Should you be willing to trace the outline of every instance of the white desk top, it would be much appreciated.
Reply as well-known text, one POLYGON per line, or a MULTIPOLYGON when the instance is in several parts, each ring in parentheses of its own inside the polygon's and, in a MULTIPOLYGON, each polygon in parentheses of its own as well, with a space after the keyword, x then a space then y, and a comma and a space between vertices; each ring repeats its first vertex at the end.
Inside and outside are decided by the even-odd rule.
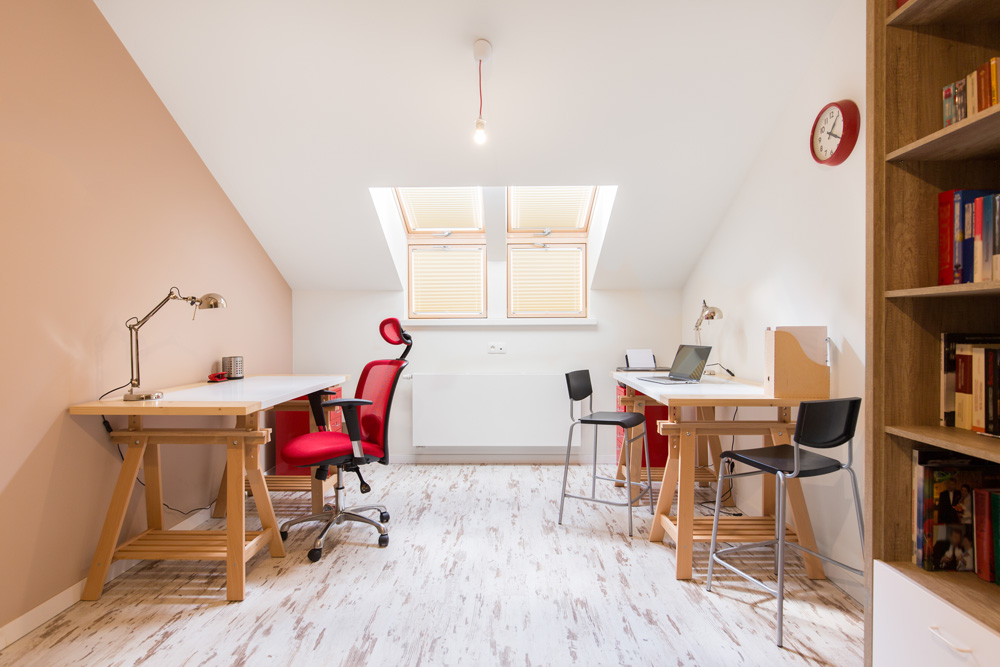
POLYGON ((803 398, 775 398, 766 395, 763 383, 737 378, 714 376, 703 376, 701 382, 696 384, 674 384, 668 385, 642 380, 645 377, 666 375, 666 373, 645 372, 614 372, 612 378, 664 405, 685 406, 731 406, 748 405, 771 406, 797 406, 803 398))
POLYGON ((202 383, 165 389, 163 398, 155 401, 126 402, 119 398, 85 403, 69 407, 72 414, 137 415, 248 415, 297 398, 311 392, 342 384, 349 379, 344 375, 275 375, 271 376, 249 376, 241 380, 234 380, 218 383, 202 383))

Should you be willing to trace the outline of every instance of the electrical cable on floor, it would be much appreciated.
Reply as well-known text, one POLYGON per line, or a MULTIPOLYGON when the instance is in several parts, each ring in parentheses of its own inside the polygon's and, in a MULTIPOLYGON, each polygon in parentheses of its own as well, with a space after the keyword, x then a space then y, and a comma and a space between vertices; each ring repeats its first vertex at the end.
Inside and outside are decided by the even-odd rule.
MULTIPOLYGON (((207 506, 199 507, 186 511, 175 508, 164 502, 163 501, 162 506, 172 511, 187 516, 197 511, 210 509, 217 500, 215 497, 207 506)), ((114 429, 105 415, 101 415, 102 423, 108 434, 112 433, 114 429)), ((109 394, 128 386, 132 381, 110 390, 101 395, 97 400, 100 401, 109 394)), ((122 461, 124 462, 124 456, 119 444, 115 443, 117 450, 122 461)), ((144 482, 137 474, 136 480, 141 486, 146 487, 144 482)))
MULTIPOLYGON (((721 499, 723 503, 732 497, 733 484, 733 480, 728 480, 729 484, 721 499)), ((737 508, 733 511, 723 507, 719 513, 729 516, 743 516, 743 513, 737 508)), ((715 501, 705 501, 698 504, 707 509, 711 509, 714 515, 715 501)), ((725 463, 727 474, 732 474, 735 468, 735 462, 728 460, 725 463)), ((733 435, 731 441, 729 452, 734 451, 735 441, 735 435, 733 435)), ((735 421, 738 414, 739 407, 736 407, 731 421, 735 421)), ((723 367, 728 372, 732 373, 723 367)))

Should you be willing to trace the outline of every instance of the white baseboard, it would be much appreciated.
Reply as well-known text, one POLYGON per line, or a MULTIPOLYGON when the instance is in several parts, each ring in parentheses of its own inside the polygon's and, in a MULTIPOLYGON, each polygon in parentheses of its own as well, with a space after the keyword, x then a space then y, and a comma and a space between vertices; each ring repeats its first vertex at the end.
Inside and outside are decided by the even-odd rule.
MULTIPOLYGON (((0 628, 0 651, 80 601, 87 579, 83 579, 0 628)), ((184 530, 194 528, 210 518, 209 510, 200 510, 173 527, 173 529, 184 530)), ((111 581, 141 562, 137 560, 119 560, 112 563, 109 569, 107 581, 111 581)))
MULTIPOLYGON (((519 454, 473 454, 469 453, 453 454, 437 454, 413 453, 399 454, 393 453, 390 457, 390 464, 433 464, 468 465, 491 464, 536 465, 563 465, 565 461, 565 454, 535 454, 531 455, 519 454)), ((617 457, 613 455, 599 455, 597 460, 600 465, 617 464, 617 457)), ((573 456, 570 461, 571 465, 589 464, 591 460, 587 458, 573 456)))

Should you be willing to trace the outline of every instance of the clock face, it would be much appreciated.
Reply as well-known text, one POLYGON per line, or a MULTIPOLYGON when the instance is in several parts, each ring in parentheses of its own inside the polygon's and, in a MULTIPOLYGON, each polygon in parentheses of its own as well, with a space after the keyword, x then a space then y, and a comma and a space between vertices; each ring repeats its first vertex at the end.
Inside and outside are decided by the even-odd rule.
POLYGON ((816 123, 813 133, 812 142, 813 153, 819 161, 824 161, 829 159, 837 149, 843 136, 844 118, 838 106, 830 106, 822 112, 816 123))

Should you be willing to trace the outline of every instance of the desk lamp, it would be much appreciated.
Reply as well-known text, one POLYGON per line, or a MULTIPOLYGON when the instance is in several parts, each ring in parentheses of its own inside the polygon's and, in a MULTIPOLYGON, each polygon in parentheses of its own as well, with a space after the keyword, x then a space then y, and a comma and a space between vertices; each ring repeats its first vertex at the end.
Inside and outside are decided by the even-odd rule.
POLYGON ((157 400, 163 397, 163 392, 157 391, 146 393, 134 393, 140 384, 138 330, 169 301, 174 300, 186 301, 195 308, 193 319, 199 309, 206 309, 225 308, 227 304, 224 298, 216 293, 208 293, 198 298, 191 296, 182 296, 177 287, 171 287, 167 295, 148 313, 141 319, 133 317, 125 322, 130 332, 130 353, 131 375, 129 392, 122 397, 124 401, 134 401, 157 400))
POLYGON ((701 344, 701 328, 704 321, 722 319, 723 315, 722 311, 717 307, 709 307, 704 299, 703 301, 702 308, 698 319, 694 328, 696 335, 696 344, 701 344))

